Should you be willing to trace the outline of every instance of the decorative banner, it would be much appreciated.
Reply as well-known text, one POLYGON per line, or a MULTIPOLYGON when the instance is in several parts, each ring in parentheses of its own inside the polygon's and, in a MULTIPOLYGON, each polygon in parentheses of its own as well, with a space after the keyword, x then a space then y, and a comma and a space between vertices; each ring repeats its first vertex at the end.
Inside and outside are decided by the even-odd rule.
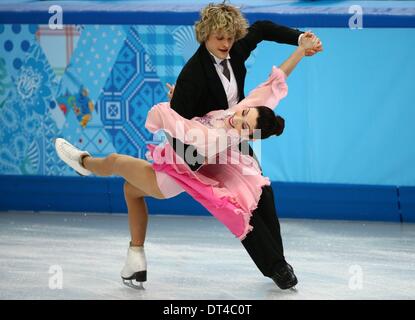
POLYGON ((119 26, 114 26, 86 25, 82 31, 74 53, 62 79, 57 95, 60 96, 67 94, 77 94, 82 86, 88 91, 89 98, 93 101, 96 101, 111 71, 117 56, 124 42, 126 35, 123 27, 119 26))
POLYGON ((152 135, 146 130, 144 126, 148 111, 154 104, 167 100, 166 91, 164 85, 157 76, 155 69, 152 64, 150 58, 141 44, 139 36, 135 27, 129 29, 128 35, 118 55, 109 78, 103 87, 103 91, 97 102, 97 110, 100 114, 101 120, 108 132, 112 137, 113 143, 117 152, 143 158, 147 150, 146 143, 153 140, 152 135))
POLYGON ((194 53, 198 46, 189 34, 188 30, 179 29, 175 26, 147 25, 138 25, 132 27, 138 35, 140 44, 142 45, 149 56, 157 72, 157 74, 164 87, 166 83, 175 83, 178 75, 180 72, 186 60, 183 58, 194 53), (177 46, 175 38, 177 40, 177 46))
POLYGON ((7 99, 0 110, 0 173, 7 174, 64 175, 66 166, 58 159, 54 150, 54 139, 59 135, 59 131, 49 111, 49 105, 52 98, 52 84, 56 83, 54 74, 50 67, 46 58, 38 44, 34 41, 31 45, 26 56, 15 75, 15 80, 9 91, 7 99))
POLYGON ((8 25, 0 24, 0 43, 1 57, 4 59, 7 72, 12 80, 14 82, 19 71, 29 52, 30 48, 35 41, 35 34, 37 30, 37 25, 22 25, 18 24, 8 25))
POLYGON ((60 80, 71 60, 71 58, 80 36, 80 32, 84 26, 70 25, 63 25, 63 29, 53 29, 49 28, 49 25, 39 25, 38 29, 36 33, 36 38, 43 50, 58 80, 60 80))

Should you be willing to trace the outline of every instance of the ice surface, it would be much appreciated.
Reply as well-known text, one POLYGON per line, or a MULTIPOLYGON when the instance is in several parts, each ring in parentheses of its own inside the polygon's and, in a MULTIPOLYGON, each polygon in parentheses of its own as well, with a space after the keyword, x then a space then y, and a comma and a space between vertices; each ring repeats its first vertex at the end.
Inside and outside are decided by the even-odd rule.
POLYGON ((134 290, 123 285, 119 274, 125 261, 129 239, 127 214, 36 213, 22 212, 0 212, 0 299, 236 299, 415 299, 415 224, 280 219, 287 260, 292 264, 299 280, 296 291, 282 291, 268 278, 263 277, 238 240, 213 217, 165 216, 151 215, 145 247, 148 261, 148 280, 145 284, 145 290, 134 290), (53 289, 53 280, 59 267, 62 271, 62 289, 53 289))

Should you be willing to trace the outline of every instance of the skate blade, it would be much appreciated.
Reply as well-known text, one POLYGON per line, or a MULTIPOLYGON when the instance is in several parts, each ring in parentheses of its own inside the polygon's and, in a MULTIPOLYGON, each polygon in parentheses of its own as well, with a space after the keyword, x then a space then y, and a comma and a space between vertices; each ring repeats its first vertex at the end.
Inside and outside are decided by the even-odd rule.
POLYGON ((145 289, 142 282, 135 282, 134 284, 133 280, 127 280, 123 279, 123 284, 127 286, 128 287, 138 290, 145 290, 145 289))
POLYGON ((295 287, 291 287, 289 290, 293 292, 298 292, 298 289, 294 286, 295 287))

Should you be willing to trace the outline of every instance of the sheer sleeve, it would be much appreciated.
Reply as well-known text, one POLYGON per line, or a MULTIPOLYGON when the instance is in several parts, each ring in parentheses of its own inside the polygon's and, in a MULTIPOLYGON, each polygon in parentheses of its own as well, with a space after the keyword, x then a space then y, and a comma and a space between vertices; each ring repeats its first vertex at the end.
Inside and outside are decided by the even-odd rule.
POLYGON ((285 97, 288 93, 288 87, 286 81, 286 74, 279 68, 273 66, 271 73, 269 77, 266 81, 262 83, 250 92, 248 96, 236 105, 231 108, 234 112, 243 107, 266 106, 273 109, 278 105, 279 101, 285 97))
POLYGON ((148 113, 145 126, 150 132, 155 133, 160 130, 163 130, 173 137, 180 140, 186 144, 193 145, 201 155, 207 158, 211 158, 227 149, 229 146, 237 144, 241 137, 235 133, 230 132, 223 129, 211 129, 194 119, 187 119, 181 116, 170 107, 169 103, 161 103, 152 107, 148 113))

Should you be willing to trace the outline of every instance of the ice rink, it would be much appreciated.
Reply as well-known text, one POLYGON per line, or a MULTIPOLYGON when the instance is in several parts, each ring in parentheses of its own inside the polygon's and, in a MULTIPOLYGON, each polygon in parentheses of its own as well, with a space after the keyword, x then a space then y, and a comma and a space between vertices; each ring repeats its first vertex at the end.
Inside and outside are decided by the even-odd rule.
POLYGON ((148 263, 148 279, 143 290, 134 290, 123 285, 119 274, 125 260, 129 238, 127 215, 59 213, 0 212, 0 299, 195 299, 200 300, 221 299, 343 299, 415 299, 415 224, 280 219, 287 261, 292 264, 299 280, 296 290, 282 291, 268 278, 262 276, 239 241, 213 217, 165 216, 151 215, 145 247, 148 263))

